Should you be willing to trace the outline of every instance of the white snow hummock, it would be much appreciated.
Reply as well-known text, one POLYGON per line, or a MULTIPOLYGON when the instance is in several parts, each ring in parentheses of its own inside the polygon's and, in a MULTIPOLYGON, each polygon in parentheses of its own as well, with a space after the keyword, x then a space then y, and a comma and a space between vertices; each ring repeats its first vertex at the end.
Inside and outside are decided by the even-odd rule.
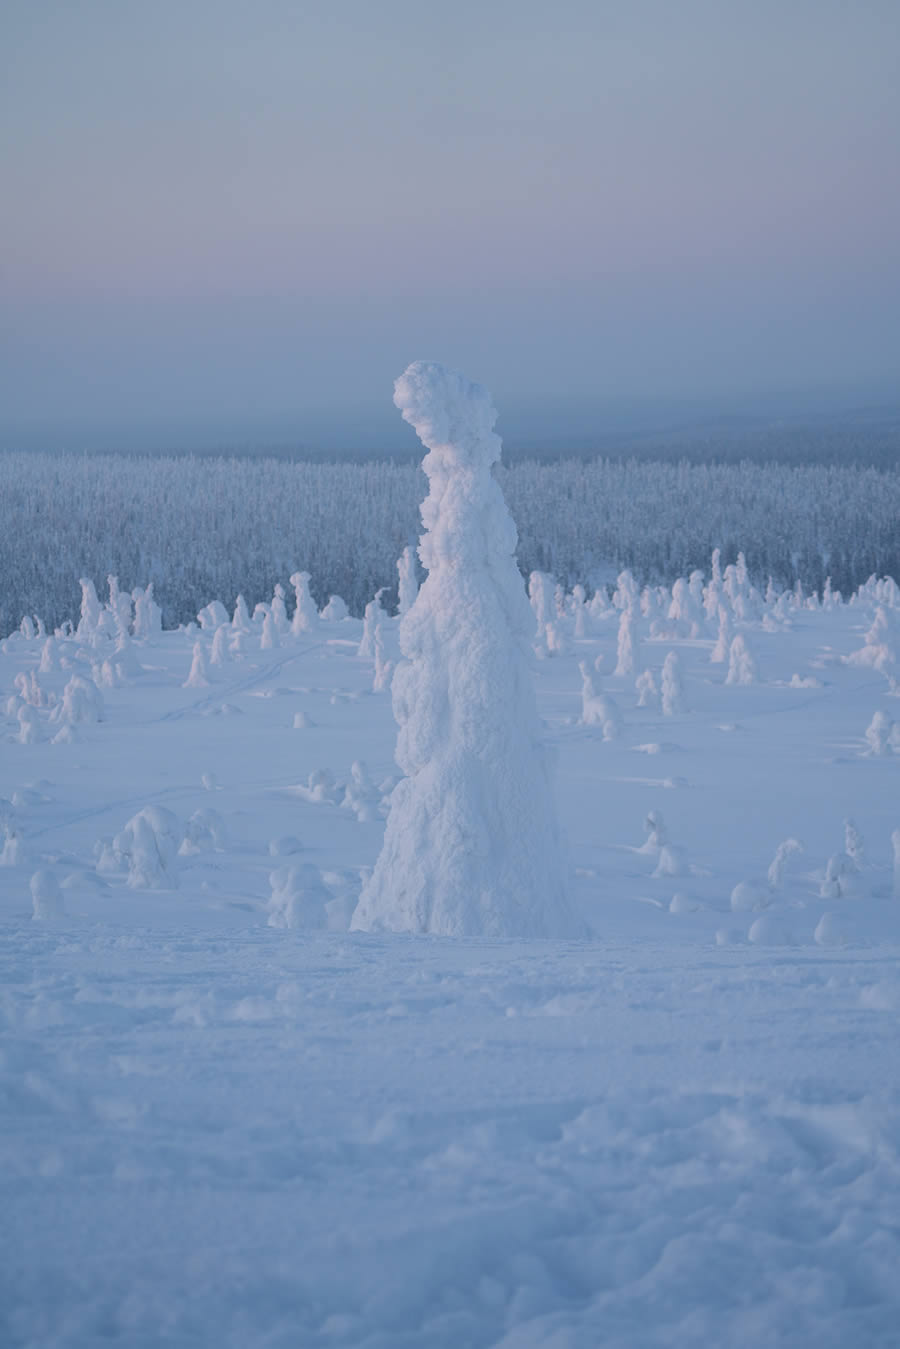
POLYGON ((268 923, 269 927, 284 928, 326 929, 328 925, 328 915, 326 907, 332 897, 322 882, 318 868, 308 862, 297 865, 282 867, 272 872, 270 876, 272 891, 268 906, 268 923))
POLYGON ((535 621, 515 562, 516 530, 491 469, 500 455, 500 440, 492 430, 497 416, 487 391, 439 364, 417 361, 396 381, 394 401, 429 450, 422 464, 431 490, 421 509, 425 530, 418 553, 428 576, 398 630, 403 657, 392 685, 394 714, 399 726, 396 760, 404 775, 392 794, 383 848, 353 916, 352 927, 460 935, 569 935, 582 928, 570 905, 546 755, 542 745, 528 652, 535 621))
POLYGON ((127 870, 127 885, 134 889, 156 888, 177 888, 177 855, 185 837, 184 827, 174 813, 160 806, 151 805, 143 808, 131 818, 109 846, 103 849, 98 864, 98 871, 127 870))
POLYGON ((65 917, 66 913, 62 893, 58 882, 53 872, 49 870, 38 870, 31 878, 30 885, 33 907, 33 919, 37 921, 46 921, 65 917))

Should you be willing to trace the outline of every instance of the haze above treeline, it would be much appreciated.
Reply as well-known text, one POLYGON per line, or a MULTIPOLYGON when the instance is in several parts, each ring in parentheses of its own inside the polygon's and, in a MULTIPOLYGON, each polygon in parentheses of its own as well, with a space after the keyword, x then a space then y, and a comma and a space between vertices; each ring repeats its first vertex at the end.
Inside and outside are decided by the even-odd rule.
MULTIPOLYGON (((497 426, 504 440, 504 459, 576 457, 641 458, 720 462, 741 460, 874 465, 885 468, 900 467, 900 399, 878 398, 878 391, 857 390, 855 400, 848 392, 788 393, 729 400, 600 401, 581 398, 526 396, 504 398, 497 426)), ((277 416, 167 419, 156 416, 130 421, 4 427, 0 450, 94 453, 228 455, 327 460, 407 459, 421 457, 421 445, 393 408, 372 403, 277 416)))

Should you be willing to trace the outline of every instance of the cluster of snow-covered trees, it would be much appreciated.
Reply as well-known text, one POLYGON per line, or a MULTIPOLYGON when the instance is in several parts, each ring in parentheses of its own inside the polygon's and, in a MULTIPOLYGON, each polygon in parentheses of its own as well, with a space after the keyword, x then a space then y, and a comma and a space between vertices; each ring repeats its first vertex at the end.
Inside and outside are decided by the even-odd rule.
MULTIPOLYGON (((318 602, 338 593, 357 616, 381 585, 392 595, 397 583, 396 558, 418 534, 418 507, 425 490, 420 468, 410 463, 319 463, 250 459, 8 454, 0 454, 0 636, 18 626, 23 613, 38 613, 49 626, 60 624, 78 605, 77 577, 116 574, 127 589, 152 581, 167 627, 192 617, 211 594, 230 602, 242 591, 250 606, 271 596, 275 583, 303 567, 311 573, 318 602)), ((801 578, 807 588, 822 590, 827 576, 846 594, 873 573, 900 574, 900 473, 849 466, 725 465, 573 459, 548 463, 518 462, 496 470, 519 532, 518 562, 523 572, 546 571, 565 583, 593 583, 628 566, 641 583, 668 581, 706 564, 714 546, 728 563, 743 549, 750 573, 763 586, 770 575, 782 586, 801 578)))

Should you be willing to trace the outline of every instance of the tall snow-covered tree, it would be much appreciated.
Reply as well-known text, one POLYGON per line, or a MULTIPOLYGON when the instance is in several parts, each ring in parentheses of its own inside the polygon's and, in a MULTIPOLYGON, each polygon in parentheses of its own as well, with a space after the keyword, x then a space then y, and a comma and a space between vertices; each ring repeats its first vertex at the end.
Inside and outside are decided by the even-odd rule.
POLYGON ((422 464, 431 489, 422 507, 424 530, 418 553, 428 576, 398 629, 403 659, 392 681, 393 708, 399 727, 396 757, 404 776, 392 794, 383 848, 354 913, 353 927, 464 935, 568 935, 582 927, 569 902, 566 873, 532 679, 530 644, 535 623, 515 560, 517 533, 492 470, 500 455, 500 440, 492 430, 497 415, 487 391, 434 362, 415 362, 395 383, 395 403, 429 450, 422 464))

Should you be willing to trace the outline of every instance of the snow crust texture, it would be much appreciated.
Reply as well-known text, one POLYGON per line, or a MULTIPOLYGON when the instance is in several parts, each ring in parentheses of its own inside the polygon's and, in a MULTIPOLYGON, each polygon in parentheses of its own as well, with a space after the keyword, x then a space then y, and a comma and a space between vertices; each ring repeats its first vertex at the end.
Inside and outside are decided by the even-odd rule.
POLYGON ((436 363, 416 362, 395 383, 395 403, 429 450, 422 464, 429 481, 419 555, 428 576, 398 628, 402 660, 393 676, 392 700, 399 731, 395 758, 404 776, 393 792, 382 851, 354 914, 353 927, 464 936, 566 936, 582 930, 567 899, 566 874, 531 676, 533 616, 515 560, 516 530, 491 471, 501 452, 493 427, 497 415, 486 390, 436 363))

